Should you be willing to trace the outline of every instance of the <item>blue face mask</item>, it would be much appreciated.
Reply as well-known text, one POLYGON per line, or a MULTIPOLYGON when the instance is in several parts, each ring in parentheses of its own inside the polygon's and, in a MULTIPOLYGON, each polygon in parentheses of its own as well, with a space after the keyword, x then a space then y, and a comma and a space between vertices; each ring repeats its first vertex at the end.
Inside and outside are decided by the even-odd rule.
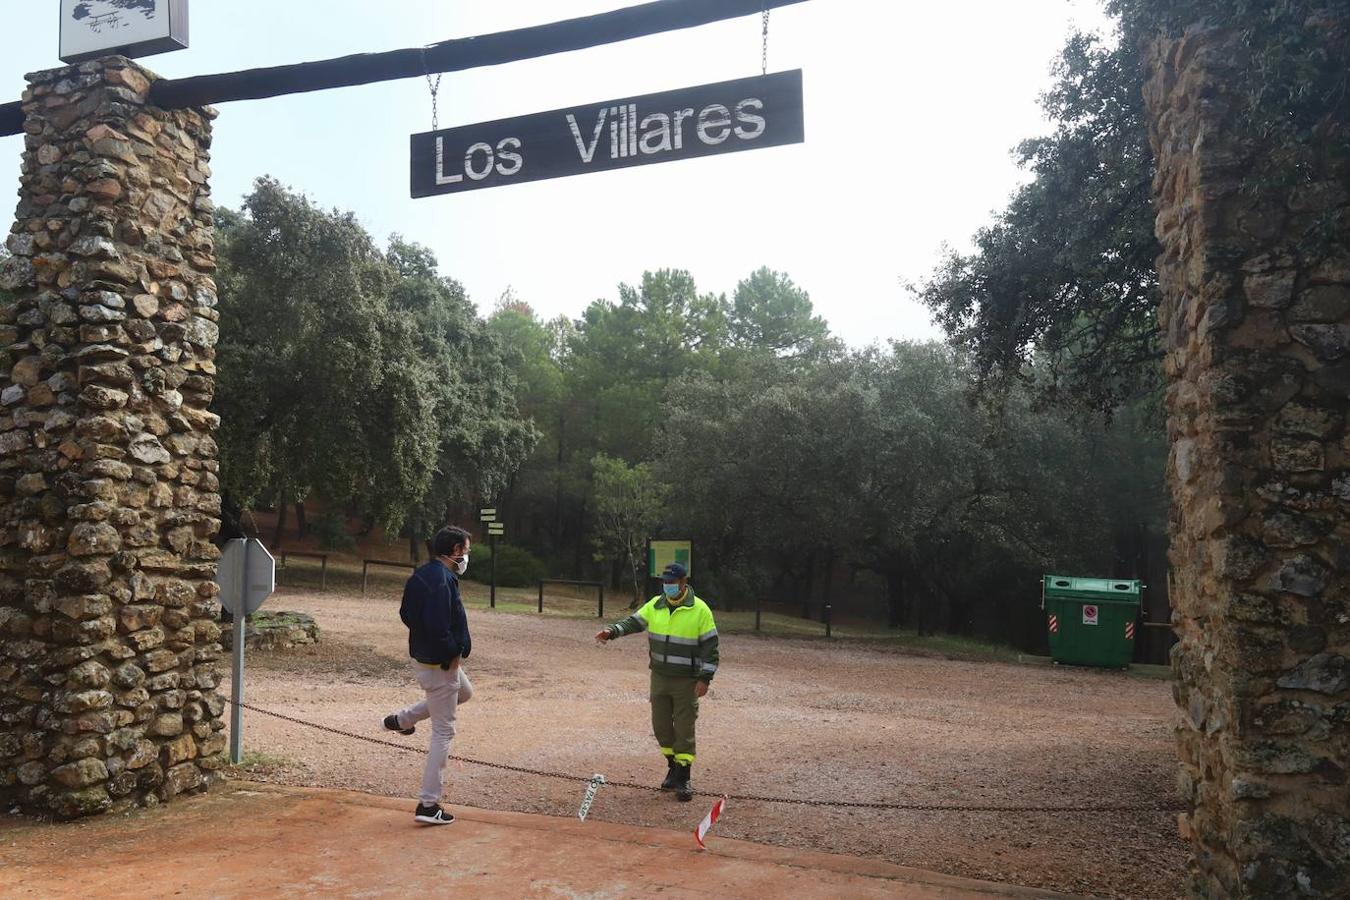
POLYGON ((662 585, 665 596, 672 599, 678 596, 681 589, 678 584, 663 583, 662 585))

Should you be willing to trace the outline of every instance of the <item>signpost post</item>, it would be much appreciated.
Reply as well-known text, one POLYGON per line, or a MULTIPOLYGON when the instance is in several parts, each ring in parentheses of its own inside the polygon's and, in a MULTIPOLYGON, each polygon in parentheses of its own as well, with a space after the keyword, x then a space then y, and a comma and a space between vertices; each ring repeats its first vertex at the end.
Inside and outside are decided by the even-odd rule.
POLYGON ((490 601, 490 608, 495 608, 496 573, 497 565, 497 547, 496 540, 498 536, 504 534, 504 524, 497 522, 497 508, 485 508, 480 510, 480 521, 487 524, 491 554, 490 601))
POLYGON ((257 538, 229 540, 218 564, 216 580, 221 587, 221 604, 232 613, 232 695, 230 756, 232 764, 238 764, 242 754, 242 719, 245 625, 246 617, 256 611, 275 590, 275 562, 266 547, 257 538))
POLYGON ((411 196, 415 198, 804 142, 802 71, 792 71, 590 104, 519 117, 412 135, 411 139, 411 196))

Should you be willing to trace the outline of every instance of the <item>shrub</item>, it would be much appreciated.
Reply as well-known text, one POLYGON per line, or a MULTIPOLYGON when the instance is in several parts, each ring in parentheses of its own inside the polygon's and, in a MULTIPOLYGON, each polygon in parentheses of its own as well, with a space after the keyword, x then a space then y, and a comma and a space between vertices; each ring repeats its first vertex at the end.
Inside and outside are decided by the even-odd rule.
MULTIPOLYGON (((497 547, 498 557, 497 561, 496 582, 501 587, 525 587, 537 584, 540 580, 548 577, 548 566, 538 557, 520 547, 499 543, 497 547)), ((466 574, 475 581, 486 583, 491 582, 492 550, 488 543, 475 543, 470 556, 470 568, 466 574)))
POLYGON ((341 516, 326 512, 310 527, 320 549, 344 552, 353 550, 357 544, 354 537, 347 532, 345 520, 341 516))

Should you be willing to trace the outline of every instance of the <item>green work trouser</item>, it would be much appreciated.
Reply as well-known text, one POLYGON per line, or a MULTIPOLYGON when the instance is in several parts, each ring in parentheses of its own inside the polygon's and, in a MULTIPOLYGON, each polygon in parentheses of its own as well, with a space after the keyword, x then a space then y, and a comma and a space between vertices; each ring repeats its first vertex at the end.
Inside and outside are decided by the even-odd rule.
POLYGON ((695 755, 695 725, 698 713, 698 699, 695 692, 698 679, 692 677, 664 675, 653 671, 651 675, 650 699, 654 734, 664 755, 683 765, 691 765, 695 755))

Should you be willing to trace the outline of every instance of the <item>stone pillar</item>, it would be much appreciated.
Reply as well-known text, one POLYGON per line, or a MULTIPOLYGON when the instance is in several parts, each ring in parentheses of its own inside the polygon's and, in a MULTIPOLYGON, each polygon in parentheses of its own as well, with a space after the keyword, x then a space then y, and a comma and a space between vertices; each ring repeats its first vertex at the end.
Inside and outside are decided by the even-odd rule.
POLYGON ((1240 121, 1243 100, 1230 92, 1229 67, 1243 65, 1240 45, 1219 32, 1196 30, 1154 48, 1147 100, 1158 169, 1156 193, 1166 359, 1171 453, 1173 601, 1179 642, 1174 649, 1181 791, 1191 809, 1179 821, 1195 852, 1189 890, 1204 897, 1334 896, 1350 883, 1350 465, 1346 420, 1350 394, 1350 192, 1345 171, 1328 170, 1291 188, 1253 194, 1248 183, 1258 152, 1240 121), (1309 241, 1316 221, 1331 227, 1309 241))
POLYGON ((0 378, 0 803, 67 818, 165 798, 205 787, 224 761, 223 698, 217 693, 218 603, 214 574, 219 508, 214 415, 207 411, 213 392, 216 326, 212 206, 207 185, 211 111, 163 111, 146 103, 152 75, 120 56, 29 76, 20 202, 7 244, 14 256, 0 273, 0 378))

